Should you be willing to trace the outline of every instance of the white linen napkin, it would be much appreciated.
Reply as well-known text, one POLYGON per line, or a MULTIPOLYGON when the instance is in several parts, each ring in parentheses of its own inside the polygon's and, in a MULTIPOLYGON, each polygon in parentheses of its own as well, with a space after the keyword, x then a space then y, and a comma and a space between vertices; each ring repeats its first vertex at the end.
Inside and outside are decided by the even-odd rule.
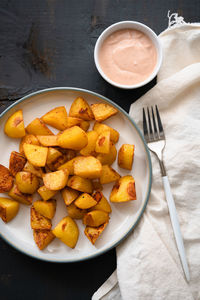
POLYGON ((91 300, 118 300, 122 299, 127 300, 173 300, 180 300, 200 299, 200 24, 187 24, 175 14, 175 24, 159 35, 163 47, 164 57, 163 63, 158 76, 157 85, 141 98, 131 105, 130 113, 141 130, 142 128, 142 107, 157 104, 159 109, 165 132, 167 142, 164 154, 164 159, 179 218, 191 279, 189 285, 186 281, 182 269, 171 225, 158 162, 152 154, 153 180, 150 198, 146 210, 137 227, 121 245, 117 247, 117 269, 93 296, 91 300))

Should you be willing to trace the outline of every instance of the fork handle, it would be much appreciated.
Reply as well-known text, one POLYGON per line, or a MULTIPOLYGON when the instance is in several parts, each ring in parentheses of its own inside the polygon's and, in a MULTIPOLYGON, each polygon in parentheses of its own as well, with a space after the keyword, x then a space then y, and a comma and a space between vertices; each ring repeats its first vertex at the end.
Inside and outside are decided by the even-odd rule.
POLYGON ((174 200, 172 195, 170 186, 168 178, 168 176, 163 176, 162 178, 167 202, 168 204, 170 217, 172 225, 174 232, 175 237, 177 246, 182 264, 185 275, 186 278, 188 282, 190 281, 190 277, 189 270, 186 258, 184 246, 179 224, 178 217, 176 209, 174 200))

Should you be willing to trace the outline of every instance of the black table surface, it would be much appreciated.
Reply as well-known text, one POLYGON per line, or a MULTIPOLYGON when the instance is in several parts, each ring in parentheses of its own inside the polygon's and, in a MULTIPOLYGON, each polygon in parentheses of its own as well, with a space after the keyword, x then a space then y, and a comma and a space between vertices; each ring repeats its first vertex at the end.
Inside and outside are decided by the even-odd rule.
MULTIPOLYGON (((95 42, 102 31, 113 23, 126 20, 134 20, 144 23, 150 27, 158 34, 164 30, 168 25, 167 11, 175 12, 183 16, 186 22, 198 22, 200 14, 200 0, 162 0, 158 1, 140 0, 26 0, 0 0, 0 112, 21 97, 34 91, 49 87, 64 86, 85 88, 99 93, 109 98, 128 111, 131 103, 135 101, 156 84, 156 79, 144 87, 130 91, 117 89, 104 81, 98 73, 94 65, 93 54, 95 42)), ((58 264, 45 262, 34 259, 19 252, 7 244, 4 240, 0 239, 0 300, 15 299, 58 299, 90 299, 92 295, 98 288, 112 273, 116 267, 116 255, 114 249, 94 259, 82 262, 69 264, 58 264)))

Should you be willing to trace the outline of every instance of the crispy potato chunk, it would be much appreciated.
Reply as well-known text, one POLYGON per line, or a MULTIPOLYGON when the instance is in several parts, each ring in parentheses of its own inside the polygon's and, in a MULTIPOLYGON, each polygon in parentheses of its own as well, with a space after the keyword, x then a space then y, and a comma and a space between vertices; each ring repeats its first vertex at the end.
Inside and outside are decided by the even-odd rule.
POLYGON ((41 186, 37 191, 43 200, 46 201, 52 198, 57 192, 58 191, 54 191, 47 189, 47 187, 45 186, 41 186))
POLYGON ((97 204, 90 209, 93 210, 100 210, 104 211, 108 213, 111 213, 112 210, 110 205, 108 201, 105 197, 101 191, 97 191, 91 196, 96 200, 97 204))
POLYGON ((116 114, 117 114, 118 110, 112 106, 108 104, 104 103, 99 103, 95 104, 92 104, 91 107, 93 113, 96 121, 101 122, 116 114))
POLYGON ((56 135, 47 135, 43 136, 41 135, 37 135, 37 138, 39 142, 42 146, 52 147, 53 146, 58 146, 57 137, 56 135))
POLYGON ((113 187, 113 188, 110 195, 110 201, 113 202, 126 202, 132 200, 136 200, 135 179, 130 175, 126 175, 128 176, 121 177, 116 183, 113 187))
POLYGON ((103 184, 109 183, 117 180, 121 177, 120 176, 114 169, 107 165, 103 165, 102 168, 102 173, 100 177, 100 183, 103 184))
POLYGON ((99 178, 92 181, 93 189, 97 191, 99 191, 103 190, 103 186, 101 184, 99 180, 99 179, 99 178))
POLYGON ((91 243, 94 245, 96 241, 101 234, 104 230, 108 224, 108 222, 105 223, 95 228, 94 227, 86 226, 85 230, 84 231, 85 234, 91 243))
POLYGON ((20 138, 24 136, 25 136, 25 130, 24 125, 23 114, 22 110, 18 110, 10 116, 6 122, 4 127, 4 131, 6 135, 12 138, 20 138))
POLYGON ((68 180, 67 185, 73 189, 83 192, 90 193, 92 193, 93 189, 92 183, 91 180, 77 176, 73 175, 75 176, 73 176, 68 180))
POLYGON ((63 169, 65 170, 61 170, 44 174, 43 179, 44 185, 48 188, 46 189, 53 190, 58 190, 62 189, 66 186, 68 178, 69 173, 67 169, 63 169))
POLYGON ((110 139, 114 144, 118 142, 119 138, 119 134, 118 131, 117 131, 111 127, 105 124, 99 123, 100 122, 95 122, 94 127, 93 125, 93 130, 97 132, 99 134, 103 133, 104 132, 109 130, 110 132, 110 139))
POLYGON ((54 217, 56 210, 56 200, 52 199, 47 201, 38 200, 34 202, 33 206, 37 212, 38 212, 43 216, 49 219, 52 219, 54 217))
POLYGON ((103 165, 112 165, 115 160, 116 160, 117 154, 117 150, 115 146, 111 141, 110 143, 110 149, 109 153, 105 154, 106 153, 99 153, 96 157, 101 163, 103 165))
POLYGON ((58 145, 62 148, 70 149, 75 150, 80 150, 86 146, 88 142, 88 139, 86 134, 84 130, 77 126, 73 126, 73 127, 67 129, 57 136, 58 145))
POLYGON ((98 153, 108 154, 110 151, 110 131, 106 131, 99 135, 99 136, 96 142, 95 151, 98 153))
POLYGON ((9 192, 13 185, 13 181, 14 179, 9 169, 0 164, 0 193, 9 192))
POLYGON ((66 205, 70 205, 79 195, 79 192, 76 190, 74 190, 68 187, 65 187, 61 192, 63 198, 66 205))
POLYGON ((0 216, 5 223, 9 222, 10 221, 17 215, 19 208, 19 204, 18 202, 8 198, 2 197, 0 197, 0 216))
POLYGON ((67 206, 67 211, 69 216, 74 219, 82 219, 84 215, 87 211, 79 208, 74 204, 74 203, 73 201, 71 204, 67 206))
POLYGON ((37 145, 39 146, 40 144, 36 136, 31 134, 26 134, 21 140, 19 146, 19 152, 22 154, 24 154, 24 150, 23 147, 24 143, 29 144, 37 145))
POLYGON ((56 161, 58 158, 58 157, 62 156, 62 153, 58 150, 55 148, 49 147, 48 150, 47 159, 46 164, 47 162, 47 165, 52 163, 56 161))
POLYGON ((34 119, 26 128, 26 130, 29 134, 38 135, 53 135, 52 131, 47 127, 43 121, 38 118, 34 119))
POLYGON ((123 144, 119 150, 118 155, 118 165, 122 168, 129 170, 133 169, 132 168, 133 161, 134 157, 134 145, 127 144, 123 144))
POLYGON ((74 164, 74 174, 84 178, 94 179, 95 178, 99 178, 101 175, 102 170, 102 166, 99 160, 92 156, 89 156, 85 157, 80 157, 75 159, 74 164))
POLYGON ((79 231, 78 227, 76 223, 71 217, 67 216, 62 219, 53 230, 53 234, 69 247, 74 249, 78 240, 79 235, 79 231))
POLYGON ((33 234, 35 242, 39 249, 42 250, 45 248, 52 242, 55 237, 51 230, 33 230, 33 234))
POLYGON ((41 168, 40 167, 36 167, 31 164, 31 163, 27 161, 23 169, 23 171, 29 172, 35 175, 40 178, 44 177, 43 176, 43 172, 41 168))
POLYGON ((69 127, 77 126, 81 127, 84 131, 87 131, 90 125, 89 121, 86 121, 82 119, 74 117, 67 117, 67 127, 65 128, 71 128, 69 127))
POLYGON ((59 130, 65 130, 67 127, 67 112, 64 106, 59 106, 61 107, 57 107, 48 112, 43 116, 40 118, 44 121, 43 122, 59 130))
POLYGON ((24 143, 24 152, 27 159, 33 166, 38 167, 44 167, 46 163, 48 151, 48 149, 49 148, 40 146, 29 144, 24 143))
POLYGON ((81 194, 77 199, 76 199, 74 203, 78 208, 83 209, 88 209, 96 205, 97 203, 97 201, 90 195, 86 193, 81 194))
POLYGON ((93 130, 94 131, 91 131, 87 132, 88 143, 82 150, 81 148, 80 154, 84 156, 93 155, 95 151, 96 142, 98 137, 98 133, 97 132, 93 130))
POLYGON ((27 160, 26 160, 25 156, 20 153, 16 152, 17 151, 12 151, 10 157, 9 164, 9 168, 12 175, 15 176, 17 173, 18 172, 22 171, 25 165, 27 160))
POLYGON ((16 184, 15 183, 9 192, 8 195, 13 199, 21 203, 28 205, 32 204, 32 199, 31 195, 21 193, 18 188, 16 184))
POLYGON ((69 161, 76 156, 76 152, 74 150, 57 148, 49 148, 47 159, 47 165, 51 171, 55 171, 60 168, 58 167, 64 166, 65 163, 69 161))
POLYGON ((17 173, 15 178, 16 180, 16 184, 20 192, 27 194, 31 194, 35 193, 39 186, 39 181, 37 177, 33 174, 29 172, 22 171, 17 173))
POLYGON ((84 120, 89 121, 94 119, 94 116, 92 111, 90 107, 86 101, 83 98, 79 97, 77 98, 76 98, 72 104, 70 109, 69 114, 70 117, 74 117, 79 118, 84 120))
POLYGON ((58 170, 67 169, 69 171, 69 175, 74 175, 74 164, 75 160, 79 158, 80 157, 82 156, 78 156, 76 157, 75 157, 72 159, 68 161, 62 165, 58 167, 58 170))
POLYGON ((34 229, 39 230, 37 229, 44 230, 50 230, 52 225, 50 220, 43 216, 38 212, 37 212, 33 206, 31 208, 31 228, 34 229))
POLYGON ((84 215, 83 220, 83 224, 93 227, 97 227, 109 221, 109 214, 107 212, 99 210, 93 210, 84 215))

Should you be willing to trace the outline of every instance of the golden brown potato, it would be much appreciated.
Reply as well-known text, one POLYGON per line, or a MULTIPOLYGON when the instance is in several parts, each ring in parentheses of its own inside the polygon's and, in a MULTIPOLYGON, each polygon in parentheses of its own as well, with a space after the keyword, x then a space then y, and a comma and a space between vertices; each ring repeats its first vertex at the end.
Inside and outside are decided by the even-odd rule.
POLYGON ((12 138, 20 138, 24 136, 25 136, 25 130, 24 125, 23 114, 22 110, 18 110, 10 116, 6 122, 4 127, 4 131, 6 135, 12 138))
POLYGON ((115 146, 111 141, 110 145, 110 149, 109 153, 105 154, 101 153, 97 153, 99 154, 95 157, 101 162, 102 165, 112 165, 113 163, 116 159, 117 155, 117 151, 115 146))
POLYGON ((53 230, 53 234, 58 238, 64 243, 71 248, 73 248, 75 247, 78 240, 79 235, 79 231, 78 227, 76 223, 73 219, 68 216, 62 219, 53 230))
POLYGON ((58 145, 62 148, 70 149, 75 150, 80 150, 86 146, 88 142, 88 139, 86 134, 84 130, 77 126, 73 126, 73 127, 67 129, 57 136, 58 145))
POLYGON ((76 199, 74 203, 78 208, 83 209, 88 209, 96 205, 97 203, 97 201, 90 195, 86 193, 81 194, 77 199, 76 199))
POLYGON ((14 178, 13 177, 9 169, 0 164, 0 193, 9 192, 13 185, 14 178))
POLYGON ((40 178, 44 177, 43 176, 43 172, 41 168, 39 167, 34 167, 31 163, 27 161, 23 169, 23 171, 29 172, 35 175, 40 178))
POLYGON ((30 195, 21 193, 18 188, 16 184, 15 183, 9 192, 8 195, 13 199, 23 204, 29 205, 32 204, 32 196, 30 195))
POLYGON ((16 152, 17 151, 12 151, 10 157, 9 164, 9 168, 12 175, 15 176, 17 173, 18 172, 22 171, 25 165, 27 160, 26 160, 25 156, 20 153, 16 152))
POLYGON ((56 200, 52 199, 47 201, 38 200, 34 202, 33 206, 37 212, 38 212, 43 216, 49 219, 52 219, 54 217, 56 210, 56 200))
POLYGON ((95 104, 92 104, 91 107, 93 113, 96 121, 101 122, 114 115, 117 114, 118 110, 112 106, 108 104, 104 103, 99 103, 95 104))
POLYGON ((108 154, 110 151, 110 131, 106 131, 104 132, 98 136, 98 138, 96 142, 95 151, 98 153, 108 154))
POLYGON ((93 210, 84 215, 83 220, 83 224, 93 227, 97 227, 109 221, 109 214, 104 211, 98 210, 93 210))
POLYGON ((113 202, 126 202, 132 200, 136 200, 135 179, 130 175, 128 175, 120 178, 114 185, 110 195, 110 201, 113 202))
POLYGON ((98 178, 101 176, 102 170, 102 166, 99 160, 92 156, 88 156, 84 157, 84 156, 82 157, 77 157, 74 161, 74 174, 84 178, 95 179, 93 178, 98 178))
POLYGON ((58 167, 64 166, 65 163, 69 161, 76 156, 76 152, 74 150, 58 148, 49 148, 47 159, 47 165, 51 171, 55 171, 60 168, 58 167))
POLYGON ((99 180, 99 179, 99 178, 92 181, 93 189, 97 191, 99 191, 103 190, 103 186, 101 184, 99 180))
POLYGON ((86 227, 84 231, 85 234, 92 244, 94 245, 96 241, 101 234, 104 230, 106 227, 108 223, 108 222, 105 223, 97 227, 93 227, 87 226, 86 227))
POLYGON ((24 148, 24 152, 27 159, 33 166, 38 167, 44 167, 46 163, 48 151, 48 148, 46 147, 29 144, 24 143, 23 148, 24 148))
POLYGON ((36 145, 40 145, 39 141, 38 140, 35 135, 30 134, 26 134, 21 140, 19 146, 19 151, 21 154, 25 154, 24 153, 23 147, 24 143, 36 145))
POLYGON ((114 144, 118 142, 119 138, 119 134, 118 131, 117 131, 111 127, 105 124, 97 122, 96 121, 93 127, 93 130, 97 132, 99 134, 103 133, 104 132, 109 130, 110 132, 110 139, 114 144))
POLYGON ((68 161, 62 165, 58 167, 58 170, 67 169, 69 171, 69 175, 74 175, 74 163, 77 158, 79 158, 79 156, 78 156, 76 157, 75 157, 72 159, 68 161))
POLYGON ((65 208, 67 208, 68 215, 72 218, 75 219, 82 219, 84 215, 87 211, 79 208, 73 203, 75 202, 73 202, 65 208))
POLYGON ((48 188, 46 189, 53 190, 58 190, 62 189, 66 186, 68 179, 68 177, 69 173, 67 169, 62 169, 64 170, 61 170, 44 174, 43 179, 44 185, 48 188))
POLYGON ((79 127, 85 131, 85 132, 89 129, 90 125, 90 122, 88 121, 82 120, 82 121, 79 126, 81 126, 79 127))
POLYGON ((52 147, 53 146, 58 146, 57 140, 57 136, 55 135, 37 135, 37 138, 39 142, 42 146, 52 147))
POLYGON ((53 191, 46 188, 46 186, 41 186, 37 191, 43 200, 46 201, 52 198, 57 192, 58 191, 53 191))
POLYGON ((52 242, 55 237, 51 230, 33 230, 33 234, 35 242, 39 249, 42 250, 45 248, 52 242))
POLYGON ((25 194, 31 194, 35 193, 39 186, 39 181, 37 177, 33 174, 29 172, 22 171, 17 173, 15 178, 16 180, 16 184, 20 192, 24 193, 25 194))
POLYGON ((43 121, 38 118, 34 119, 26 128, 26 130, 29 134, 38 135, 53 135, 52 131, 47 127, 43 121))
POLYGON ((32 229, 41 230, 50 230, 52 225, 51 222, 51 220, 43 216, 38 212, 37 212, 33 206, 31 208, 31 227, 32 229))
POLYGON ((72 104, 69 112, 69 116, 72 117, 76 117, 84 120, 89 121, 94 119, 94 116, 90 107, 86 101, 83 98, 79 97, 77 98, 76 98, 72 104))
POLYGON ((61 192, 63 198, 66 205, 70 205, 79 195, 79 192, 76 190, 74 190, 68 187, 65 187, 61 192))
POLYGON ((67 186, 71 187, 71 188, 79 191, 88 193, 92 193, 93 189, 92 183, 91 180, 77 176, 73 175, 75 176, 72 176, 69 180, 68 179, 67 186))
POLYGON ((97 204, 90 209, 93 210, 101 210, 107 212, 107 213, 111 213, 112 210, 110 205, 108 201, 105 197, 102 192, 98 191, 97 191, 91 196, 96 200, 97 204))
POLYGON ((93 155, 95 151, 96 142, 98 137, 98 133, 97 132, 93 130, 94 131, 91 131, 87 132, 88 143, 82 150, 81 148, 80 154, 84 156, 93 155))
POLYGON ((89 121, 86 121, 82 119, 74 117, 67 117, 67 127, 65 128, 71 128, 69 127, 77 126, 81 127, 84 131, 87 131, 90 125, 89 121))
POLYGON ((116 181, 117 180, 121 177, 120 176, 114 169, 107 165, 103 165, 102 168, 102 173, 100 179, 100 183, 103 184, 104 184, 116 181))
POLYGON ((59 106, 61 107, 57 107, 48 112, 43 116, 42 117, 43 122, 59 130, 65 130, 67 127, 67 112, 64 106, 59 106))
POLYGON ((132 168, 133 161, 134 157, 134 145, 127 144, 123 144, 119 150, 118 155, 118 165, 122 168, 129 170, 133 169, 132 168))
POLYGON ((10 221, 17 215, 19 208, 19 204, 18 202, 8 198, 2 197, 0 197, 0 216, 5 223, 9 222, 10 221))

